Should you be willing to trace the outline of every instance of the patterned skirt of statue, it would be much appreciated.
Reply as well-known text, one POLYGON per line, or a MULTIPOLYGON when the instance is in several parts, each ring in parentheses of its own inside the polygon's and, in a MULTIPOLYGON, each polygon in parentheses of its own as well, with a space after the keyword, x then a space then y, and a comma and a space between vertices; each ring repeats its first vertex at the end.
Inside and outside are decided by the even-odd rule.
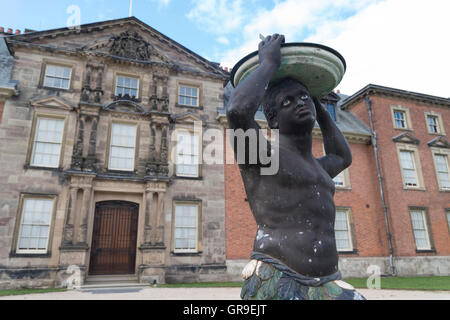
POLYGON ((262 254, 254 253, 252 255, 253 260, 245 267, 243 273, 244 283, 241 292, 241 299, 246 300, 365 300, 365 298, 360 294, 349 284, 341 280, 341 275, 339 271, 332 275, 320 278, 312 278, 300 275, 277 260, 262 254))

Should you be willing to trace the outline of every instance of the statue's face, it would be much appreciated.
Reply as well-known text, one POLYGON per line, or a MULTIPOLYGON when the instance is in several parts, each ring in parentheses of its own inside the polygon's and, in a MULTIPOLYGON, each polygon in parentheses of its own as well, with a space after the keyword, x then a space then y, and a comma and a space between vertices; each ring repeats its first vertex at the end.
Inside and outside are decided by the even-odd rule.
POLYGON ((286 86, 282 86, 280 92, 275 100, 278 110, 276 119, 280 133, 298 133, 306 131, 312 131, 316 118, 316 111, 314 103, 307 88, 299 83, 290 81, 286 86))

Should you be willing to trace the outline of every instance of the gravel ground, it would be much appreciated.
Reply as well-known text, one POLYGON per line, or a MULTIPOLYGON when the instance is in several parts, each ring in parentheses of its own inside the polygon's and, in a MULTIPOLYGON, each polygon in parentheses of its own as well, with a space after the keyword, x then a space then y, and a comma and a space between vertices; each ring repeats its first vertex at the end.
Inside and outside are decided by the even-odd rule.
MULTIPOLYGON (((74 290, 63 292, 0 297, 0 300, 239 300, 240 288, 140 288, 118 288, 116 289, 94 289, 87 291, 80 291, 74 290)), ((358 291, 369 300, 450 300, 450 291, 420 291, 398 290, 379 290, 359 289, 358 291)))

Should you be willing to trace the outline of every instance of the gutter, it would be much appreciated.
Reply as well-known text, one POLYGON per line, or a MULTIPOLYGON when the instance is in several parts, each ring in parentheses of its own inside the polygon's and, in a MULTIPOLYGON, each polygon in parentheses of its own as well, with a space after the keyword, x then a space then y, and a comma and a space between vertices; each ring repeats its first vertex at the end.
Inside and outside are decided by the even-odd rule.
POLYGON ((369 114, 370 128, 371 133, 372 137, 372 143, 374 147, 374 152, 376 163, 377 175, 378 179, 379 187, 383 210, 388 242, 390 257, 389 255, 390 275, 395 277, 395 268, 393 262, 393 258, 394 252, 392 242, 392 235, 390 231, 390 228, 386 203, 384 195, 381 171, 380 166, 378 154, 378 144, 377 139, 378 141, 377 135, 374 129, 373 119, 372 102, 367 95, 364 99, 365 104, 369 114))

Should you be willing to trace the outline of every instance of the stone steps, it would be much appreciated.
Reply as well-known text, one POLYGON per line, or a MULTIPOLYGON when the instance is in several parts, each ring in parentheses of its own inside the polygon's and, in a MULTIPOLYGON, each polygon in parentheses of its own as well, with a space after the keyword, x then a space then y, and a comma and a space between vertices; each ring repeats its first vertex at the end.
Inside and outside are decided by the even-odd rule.
POLYGON ((88 276, 84 284, 79 288, 82 290, 97 289, 106 288, 104 289, 123 288, 140 288, 149 287, 149 284, 145 284, 139 283, 137 277, 134 275, 103 275, 99 276, 88 276))

